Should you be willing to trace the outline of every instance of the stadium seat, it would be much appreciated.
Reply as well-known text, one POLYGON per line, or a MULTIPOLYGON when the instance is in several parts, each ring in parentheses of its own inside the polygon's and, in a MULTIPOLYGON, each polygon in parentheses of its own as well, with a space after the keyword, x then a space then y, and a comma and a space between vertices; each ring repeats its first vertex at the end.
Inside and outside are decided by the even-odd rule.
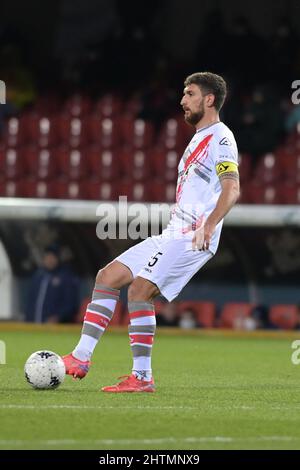
POLYGON ((223 306, 223 308, 218 322, 218 326, 222 328, 235 328, 240 319, 243 319, 247 317, 250 317, 254 304, 250 303, 228 303, 223 306))
POLYGON ((195 312, 198 325, 207 328, 211 328, 214 326, 216 313, 216 308, 214 302, 192 301, 179 301, 179 311, 180 313, 187 309, 190 309, 195 312))
POLYGON ((118 97, 112 94, 106 94, 100 98, 96 103, 95 108, 95 113, 101 118, 111 118, 109 119, 117 118, 121 115, 123 104, 122 100, 118 97))
POLYGON ((182 154, 174 149, 172 150, 167 150, 163 148, 157 148, 150 152, 149 158, 152 162, 152 163, 156 177, 162 179, 166 181, 175 182, 177 181, 178 173, 178 165, 181 158, 182 154))
POLYGON ((98 201, 108 201, 117 200, 119 195, 119 184, 109 181, 103 181, 95 178, 91 178, 86 184, 86 195, 87 199, 98 201))
POLYGON ((0 151, 0 174, 2 174, 2 177, 9 180, 13 180, 17 179, 22 176, 26 173, 26 168, 24 164, 24 161, 22 157, 21 152, 18 148, 8 148, 4 146, 1 146, 0 151))
POLYGON ((183 151, 188 142, 185 129, 182 128, 187 125, 181 120, 183 119, 171 118, 166 120, 161 129, 159 133, 158 141, 158 145, 163 147, 167 149, 176 149, 180 151, 183 151))
POLYGON ((176 184, 171 182, 168 183, 158 179, 153 179, 151 182, 151 189, 152 197, 151 201, 154 202, 160 202, 175 203, 176 195, 176 184))
POLYGON ((294 329, 298 325, 299 319, 299 310, 297 305, 287 304, 280 304, 271 306, 269 314, 269 319, 271 323, 279 328, 284 329, 294 329))
POLYGON ((122 174, 131 179, 135 181, 141 181, 148 180, 151 176, 151 162, 149 154, 143 150, 134 149, 130 148, 126 148, 118 152, 118 159, 122 167, 122 174))
POLYGON ((25 114, 21 120, 21 124, 22 124, 26 142, 37 146, 44 147, 48 147, 57 144, 59 137, 57 133, 56 124, 56 120, 52 119, 48 117, 38 114, 40 113, 32 112, 34 113, 25 114))
POLYGON ((120 121, 120 129, 122 137, 123 142, 127 145, 132 147, 135 149, 146 149, 153 145, 154 133, 153 125, 149 122, 142 119, 132 119, 126 116, 120 121))
POLYGON ((52 150, 52 154, 58 168, 58 172, 63 176, 71 180, 79 180, 85 178, 88 172, 88 163, 83 151, 80 149, 69 148, 66 146, 61 146, 52 150))
POLYGON ((63 112, 69 114, 70 116, 77 117, 81 117, 84 115, 88 114, 91 110, 92 105, 90 99, 87 97, 83 95, 79 94, 74 94, 73 96, 69 97, 66 101, 63 106, 63 112))
POLYGON ((285 204, 298 205, 300 204, 300 183, 296 184, 294 184, 290 181, 281 184, 278 191, 279 191, 280 199, 281 203, 285 204))
POLYGON ((24 196, 23 191, 23 182, 19 180, 1 180, 0 183, 0 197, 22 197, 24 196))
POLYGON ((57 165, 52 155, 50 150, 46 148, 38 148, 34 146, 27 146, 22 150, 22 154, 27 171, 29 175, 38 179, 46 180, 55 176, 57 172, 57 165))
POLYGON ((109 118, 104 118, 104 119, 95 113, 86 118, 85 123, 87 138, 90 143, 94 143, 105 148, 116 148, 120 144, 121 138, 121 133, 119 129, 118 123, 118 119, 113 120, 109 118))
POLYGON ((50 184, 51 192, 53 195, 52 197, 60 199, 88 199, 87 194, 86 183, 77 181, 71 181, 61 178, 48 183, 50 184))
POLYGON ((239 154, 239 171, 240 179, 241 183, 250 181, 252 170, 251 160, 251 156, 247 154, 243 153, 244 154, 239 154))
POLYGON ((79 117, 71 116, 68 114, 61 114, 55 117, 55 123, 59 140, 60 143, 75 148, 87 144, 87 135, 85 129, 84 121, 79 117))
POLYGON ((300 183, 300 150, 299 152, 291 154, 284 153, 282 152, 278 154, 278 159, 280 163, 281 172, 286 182, 293 183, 295 184, 300 183))
POLYGON ((278 180, 281 175, 281 171, 279 163, 274 153, 267 153, 261 157, 257 164, 255 168, 254 175, 255 180, 257 183, 261 183, 265 184, 274 183, 278 180))
POLYGON ((262 204, 280 204, 280 196, 278 188, 278 185, 274 184, 259 184, 256 182, 251 182, 244 189, 246 193, 249 203, 262 204))
POLYGON ((22 193, 22 197, 37 198, 50 198, 55 197, 55 191, 52 183, 48 181, 38 179, 31 177, 22 180, 21 189, 22 193))
POLYGON ((121 159, 119 152, 112 149, 106 149, 101 147, 97 145, 90 145, 84 149, 85 160, 86 160, 88 164, 89 170, 92 176, 100 180, 108 181, 111 180, 115 180, 120 174, 121 159))
POLYGON ((123 196, 127 196, 128 202, 140 202, 151 201, 152 197, 152 183, 137 182, 127 179, 129 180, 122 181, 119 186, 119 194, 123 196))
POLYGON ((24 133, 22 124, 23 122, 23 118, 22 120, 17 117, 11 117, 6 121, 3 132, 2 133, 1 139, 5 144, 8 147, 17 147, 17 146, 22 144, 25 140, 25 133, 24 133))

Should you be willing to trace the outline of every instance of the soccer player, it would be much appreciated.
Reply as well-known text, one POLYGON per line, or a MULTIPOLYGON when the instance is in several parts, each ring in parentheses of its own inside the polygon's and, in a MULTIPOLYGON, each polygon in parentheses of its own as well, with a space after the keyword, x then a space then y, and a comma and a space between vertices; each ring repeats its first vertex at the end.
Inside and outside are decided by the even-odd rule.
POLYGON ((119 295, 119 288, 130 283, 128 291, 128 307, 130 324, 128 328, 133 358, 132 374, 120 377, 121 381, 115 385, 101 388, 105 392, 117 393, 124 392, 154 392, 155 388, 151 365, 151 354, 156 325, 156 321, 153 300, 158 294, 162 294, 168 301, 172 301, 200 268, 213 257, 217 250, 224 217, 236 202, 239 194, 238 153, 234 136, 227 126, 220 121, 219 113, 226 96, 226 83, 222 77, 209 72, 193 73, 185 79, 181 102, 186 122, 195 128, 195 133, 184 153, 180 162, 176 192, 176 201, 169 224, 161 235, 149 237, 126 251, 98 272, 92 298, 88 305, 79 342, 72 353, 64 357, 66 372, 76 378, 83 378, 89 370, 91 357, 95 347, 111 320, 119 295))

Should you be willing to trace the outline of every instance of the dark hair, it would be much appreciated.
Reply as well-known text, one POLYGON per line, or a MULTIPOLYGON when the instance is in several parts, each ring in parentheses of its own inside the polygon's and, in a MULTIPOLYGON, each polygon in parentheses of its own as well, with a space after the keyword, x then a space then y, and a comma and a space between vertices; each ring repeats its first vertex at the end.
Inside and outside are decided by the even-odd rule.
POLYGON ((213 94, 215 98, 214 102, 214 106, 218 112, 223 105, 227 92, 227 88, 225 80, 220 76, 216 74, 209 72, 198 72, 200 73, 195 73, 189 76, 185 79, 184 84, 186 86, 193 84, 197 85, 200 88, 204 95, 213 94))

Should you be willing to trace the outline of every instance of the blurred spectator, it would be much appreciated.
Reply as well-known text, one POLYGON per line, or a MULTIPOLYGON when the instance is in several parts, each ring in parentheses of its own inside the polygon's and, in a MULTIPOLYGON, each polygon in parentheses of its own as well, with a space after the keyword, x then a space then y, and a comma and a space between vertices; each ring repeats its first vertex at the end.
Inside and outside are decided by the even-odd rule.
POLYGON ((196 318, 196 314, 194 310, 189 308, 184 310, 183 310, 179 317, 178 326, 183 329, 192 329, 197 327, 198 326, 196 318))
POLYGON ((178 322, 177 318, 178 318, 177 306, 175 302, 171 302, 169 303, 164 303, 162 307, 159 312, 156 316, 156 321, 158 326, 160 326, 173 327, 178 326, 178 322))
POLYGON ((72 322, 79 308, 79 281, 69 266, 61 263, 60 254, 60 250, 56 245, 52 245, 45 250, 41 267, 32 276, 25 314, 27 321, 39 323, 61 323, 72 322))

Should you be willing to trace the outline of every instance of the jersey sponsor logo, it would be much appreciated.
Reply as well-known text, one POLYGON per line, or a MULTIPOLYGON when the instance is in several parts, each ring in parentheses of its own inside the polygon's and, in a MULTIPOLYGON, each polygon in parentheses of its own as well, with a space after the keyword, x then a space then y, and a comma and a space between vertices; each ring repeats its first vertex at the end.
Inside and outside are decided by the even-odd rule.
POLYGON ((230 141, 227 137, 225 137, 221 139, 219 143, 221 145, 225 145, 230 146, 232 145, 230 141))
POLYGON ((230 173, 235 172, 233 173, 238 173, 238 167, 236 163, 232 162, 223 162, 216 164, 216 171, 218 176, 225 173, 230 173))

